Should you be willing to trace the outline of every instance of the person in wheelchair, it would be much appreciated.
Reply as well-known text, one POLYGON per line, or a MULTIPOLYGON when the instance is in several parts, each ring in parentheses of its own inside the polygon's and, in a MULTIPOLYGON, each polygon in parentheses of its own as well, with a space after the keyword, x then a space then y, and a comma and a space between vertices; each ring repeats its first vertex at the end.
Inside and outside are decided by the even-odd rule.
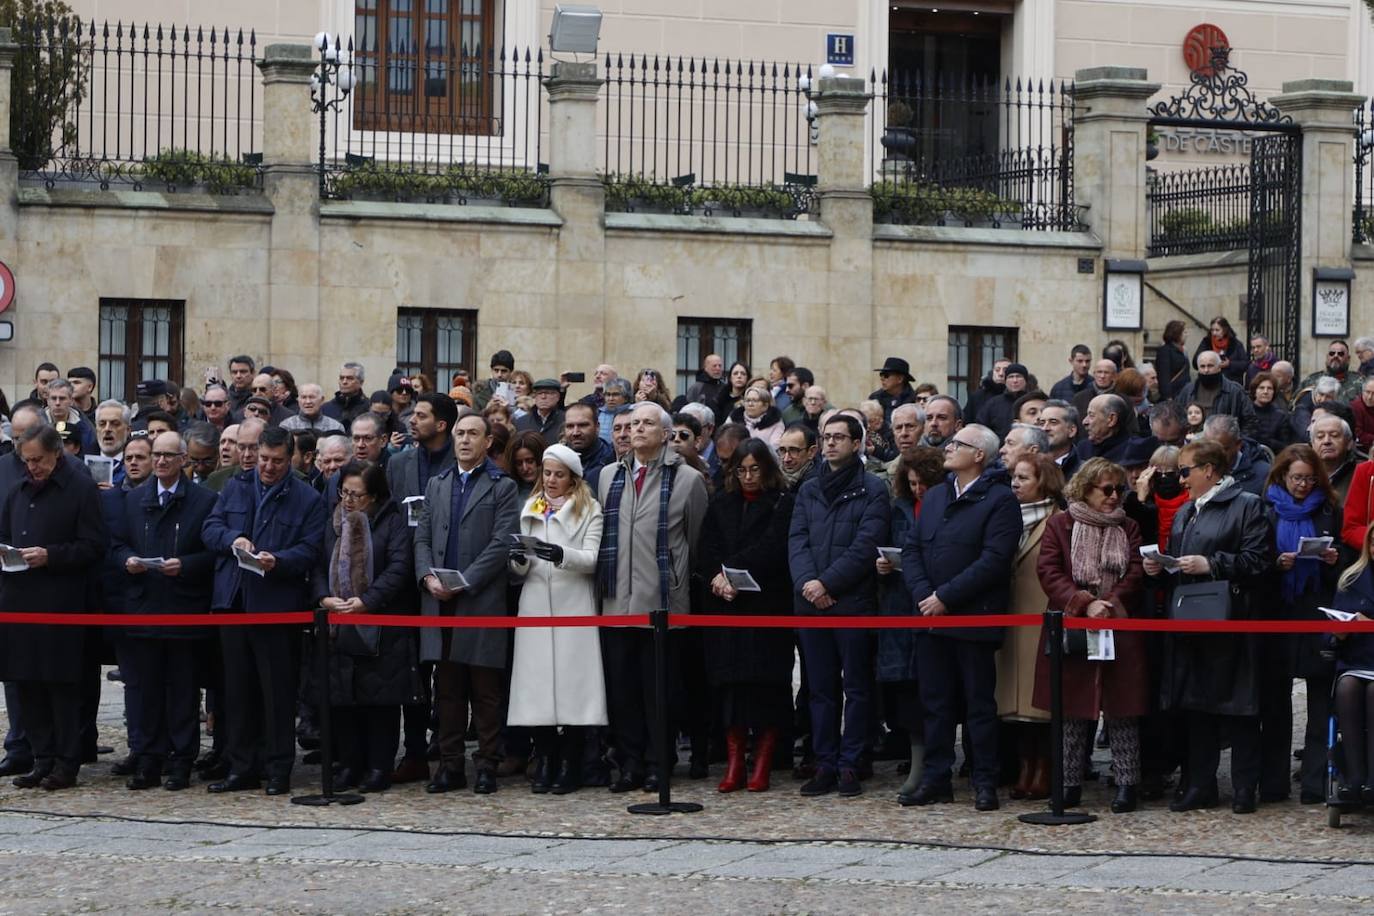
MULTIPOLYGON (((1332 634, 1331 643, 1336 655, 1336 679, 1334 691, 1334 706, 1341 737, 1343 755, 1337 799, 1349 803, 1374 803, 1374 782, 1369 767, 1374 757, 1374 684, 1374 633, 1332 634)), ((1371 562, 1371 552, 1374 547, 1374 524, 1366 529, 1359 557, 1340 577, 1333 603, 1337 609, 1356 613, 1359 620, 1374 620, 1374 566, 1371 562)))

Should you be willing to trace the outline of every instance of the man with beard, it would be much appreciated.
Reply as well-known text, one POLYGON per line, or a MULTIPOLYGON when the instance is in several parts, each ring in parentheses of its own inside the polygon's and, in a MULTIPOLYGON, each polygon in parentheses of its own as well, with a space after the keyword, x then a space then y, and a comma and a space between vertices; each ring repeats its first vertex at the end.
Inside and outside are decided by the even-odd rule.
POLYGON ((1255 416, 1252 402, 1243 388, 1223 375, 1220 357, 1213 351, 1204 351, 1197 355, 1197 376, 1183 388, 1176 399, 1181 405, 1198 404, 1208 417, 1220 414, 1237 417, 1244 435, 1252 435, 1255 427, 1255 416))
POLYGON ((922 446, 939 448, 961 428, 963 414, 958 404, 953 398, 946 395, 939 395, 929 399, 926 404, 924 434, 918 442, 922 446))
MULTIPOLYGON (((1341 386, 1338 398, 1342 403, 1348 403, 1358 397, 1362 388, 1363 378, 1359 373, 1350 370, 1350 350, 1346 340, 1336 339, 1329 342, 1324 369, 1313 373, 1304 379, 1298 387, 1300 391, 1305 391, 1313 387, 1322 376, 1329 376, 1335 378, 1341 386)), ((1299 395, 1299 404, 1303 403, 1304 395, 1299 395)))
MULTIPOLYGON (((796 493, 804 481, 811 475, 817 450, 817 438, 815 432, 808 426, 802 423, 795 423, 788 427, 779 441, 777 452, 784 477, 786 479, 789 492, 796 493)), ((913 409, 915 405, 903 405, 913 409)))
POLYGON ((1064 400, 1052 399, 1046 403, 1037 420, 1037 425, 1046 432, 1048 440, 1047 454, 1060 466, 1066 480, 1071 477, 1080 462, 1075 449, 1075 442, 1079 433, 1079 415, 1073 405, 1064 400))

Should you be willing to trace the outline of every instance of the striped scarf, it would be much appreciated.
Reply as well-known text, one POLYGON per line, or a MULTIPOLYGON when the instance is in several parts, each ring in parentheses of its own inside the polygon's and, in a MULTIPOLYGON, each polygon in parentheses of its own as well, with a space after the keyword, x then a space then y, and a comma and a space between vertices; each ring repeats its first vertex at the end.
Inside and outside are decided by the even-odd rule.
MULTIPOLYGON (((602 597, 616 597, 619 527, 619 516, 627 472, 627 465, 621 462, 607 494, 602 540, 597 561, 597 577, 602 597)), ((659 574, 661 610, 667 611, 670 583, 670 559, 668 545, 668 510, 672 487, 677 467, 664 463, 661 468, 659 511, 656 540, 656 558, 659 574)))

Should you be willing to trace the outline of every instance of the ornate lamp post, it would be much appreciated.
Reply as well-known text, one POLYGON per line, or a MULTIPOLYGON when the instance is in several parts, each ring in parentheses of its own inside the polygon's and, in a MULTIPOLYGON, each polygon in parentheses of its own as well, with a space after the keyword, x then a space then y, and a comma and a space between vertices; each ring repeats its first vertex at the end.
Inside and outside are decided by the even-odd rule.
POLYGON ((326 191, 326 115, 330 110, 338 112, 356 84, 356 78, 351 65, 351 41, 349 56, 350 60, 346 62, 339 38, 322 31, 315 36, 315 47, 320 53, 320 63, 318 71, 311 77, 312 110, 319 115, 319 190, 322 200, 326 191), (333 99, 327 99, 328 89, 331 85, 337 86, 338 91, 333 99))

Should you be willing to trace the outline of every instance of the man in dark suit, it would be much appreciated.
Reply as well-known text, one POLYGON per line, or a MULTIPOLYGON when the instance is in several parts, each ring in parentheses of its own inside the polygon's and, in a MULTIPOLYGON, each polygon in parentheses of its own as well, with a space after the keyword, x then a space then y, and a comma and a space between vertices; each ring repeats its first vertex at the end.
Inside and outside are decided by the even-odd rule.
MULTIPOLYGON (((257 467, 229 479, 201 529, 205 546, 217 556, 211 608, 219 611, 268 612, 302 611, 312 606, 309 578, 317 563, 326 519, 323 499, 308 483, 291 473, 290 462, 295 443, 289 430, 265 429, 257 442, 257 467), (263 575, 239 568, 234 547, 255 555, 263 569, 263 575)), ((206 787, 213 793, 255 789, 265 771, 268 795, 288 794, 294 757, 294 717, 296 690, 298 630, 283 626, 225 627, 221 632, 228 727, 226 753, 230 766, 229 777, 206 787)))
MULTIPOLYGON (((926 616, 1006 613, 1013 567, 1022 529, 1020 508, 1001 470, 992 468, 997 455, 998 436, 985 426, 971 423, 945 442, 945 468, 951 472, 949 480, 928 490, 902 552, 902 576, 918 612, 926 616)), ((935 629, 918 636, 917 653, 921 699, 925 709, 925 761, 919 785, 911 795, 898 796, 903 806, 952 801, 954 738, 962 696, 966 728, 972 743, 972 778, 978 811, 997 810, 998 757, 995 653, 1003 638, 1000 628, 935 629)))
MULTIPOLYGON (((153 448, 154 480, 125 495, 114 529, 113 557, 126 580, 123 586, 126 609, 133 614, 207 612, 210 606, 215 557, 204 545, 201 533, 204 521, 216 504, 216 494, 182 476, 187 454, 181 435, 169 432, 158 435, 153 448), (161 557, 161 566, 145 565, 144 560, 161 557)), ((200 742, 195 672, 196 640, 207 635, 201 628, 126 628, 118 646, 124 684, 129 743, 135 771, 126 784, 132 790, 154 788, 166 771, 165 789, 187 789, 200 742)))
MULTIPOLYGON (((94 481, 72 461, 64 460, 61 437, 52 427, 34 424, 18 437, 17 453, 26 468, 23 478, 3 494, 0 504, 0 541, 18 548, 27 569, 0 574, 0 610, 7 612, 83 613, 87 606, 109 539, 94 481)), ((69 626, 7 625, 0 628, 0 679, 13 686, 34 758, 32 771, 13 780, 17 787, 56 790, 74 786, 81 762, 81 681, 85 628, 69 626)))
MULTIPOLYGON (((426 392, 417 398, 410 419, 412 436, 416 445, 395 455, 385 467, 391 497, 405 512, 407 499, 424 496, 430 481, 452 467, 454 460, 452 432, 457 419, 457 405, 448 395, 440 392, 426 392)), ((430 774, 427 759, 430 704, 403 706, 403 757, 390 777, 394 783, 428 781, 430 774)), ((425 665, 421 677, 428 684, 432 675, 432 666, 425 665)))
MULTIPOLYGON (((492 441, 488 419, 471 413, 458 420, 454 433, 456 465, 428 482, 425 503, 415 533, 415 575, 422 591, 421 610, 427 616, 473 616, 509 614, 506 589, 509 536, 518 532, 519 502, 515 482, 486 457, 492 441), (430 569, 456 569, 463 574, 468 587, 455 591, 445 587, 430 569)), ((479 742, 474 761, 477 773, 473 791, 487 795, 497 790, 495 772, 502 758, 500 733, 503 723, 509 636, 507 630, 430 628, 421 631, 421 660, 435 662, 435 689, 439 718, 440 768, 425 790, 437 794, 466 787, 464 736, 470 707, 479 742)))

